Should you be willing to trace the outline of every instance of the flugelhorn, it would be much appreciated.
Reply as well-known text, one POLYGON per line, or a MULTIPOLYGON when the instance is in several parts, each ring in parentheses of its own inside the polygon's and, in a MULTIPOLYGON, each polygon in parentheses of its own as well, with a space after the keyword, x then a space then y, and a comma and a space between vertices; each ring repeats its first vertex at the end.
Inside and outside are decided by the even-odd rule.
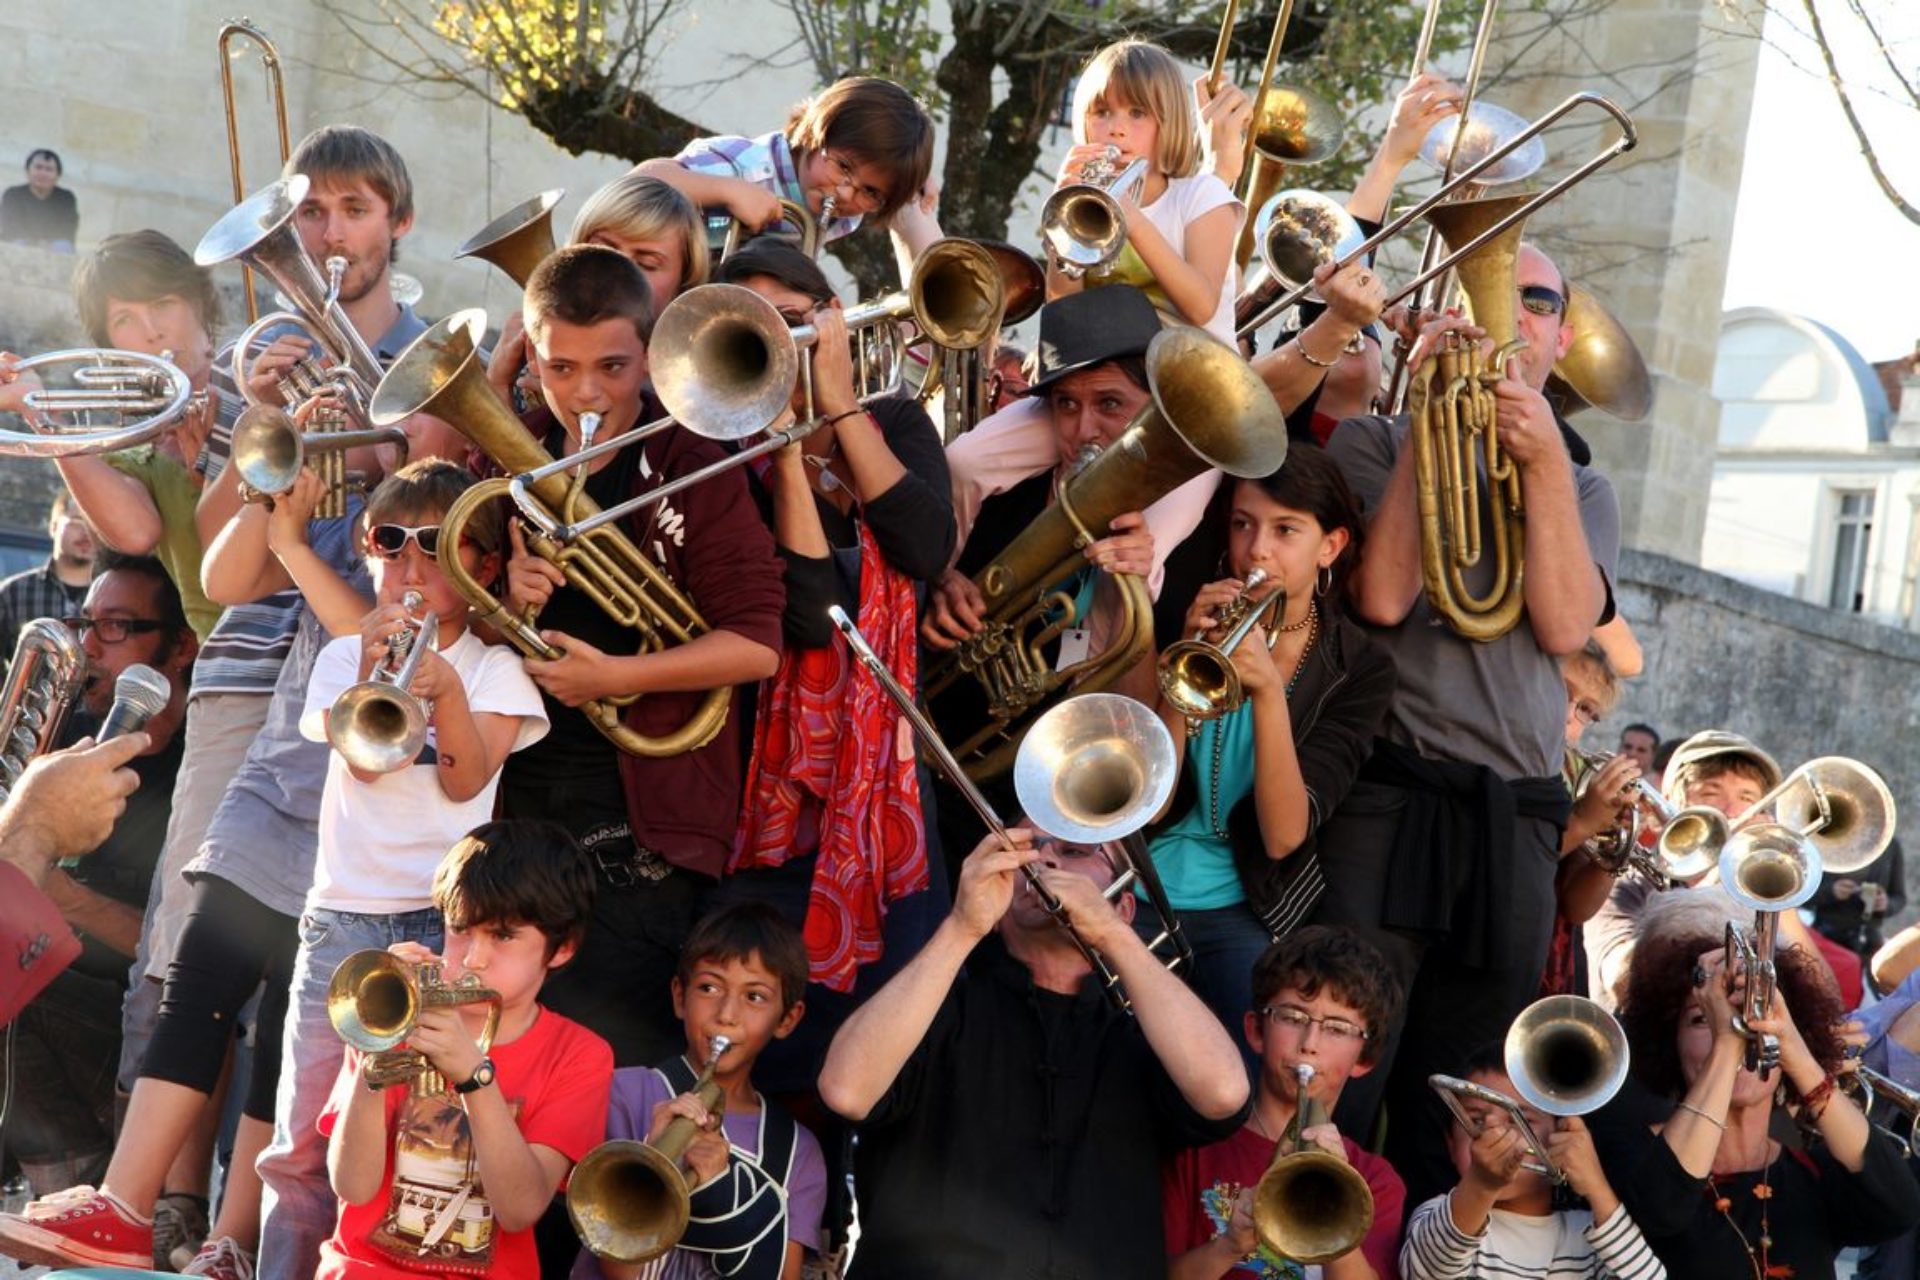
POLYGON ((54 458, 110 453, 150 442, 178 422, 195 396, 189 378, 169 358, 109 347, 56 350, 18 361, 12 367, 15 377, 69 365, 75 366, 68 378, 74 387, 39 387, 22 393, 22 413, 35 429, 25 432, 0 430, 0 456, 54 458), (112 428, 94 425, 96 417, 123 420, 112 428))
POLYGON ((1104 651, 1056 670, 1043 652, 1044 645, 1076 623, 1071 599, 1053 586, 1086 564, 1081 550, 1122 513, 1141 510, 1210 467, 1241 478, 1272 474, 1283 463, 1287 447, 1284 419, 1265 384, 1235 351, 1191 326, 1169 326, 1154 337, 1145 358, 1152 399, 1099 456, 1061 485, 1059 497, 976 577, 988 615, 981 630, 932 662, 924 677, 929 700, 964 679, 980 682, 989 702, 989 723, 954 750, 976 779, 1005 773, 1034 714, 1065 691, 1092 692, 1108 686, 1139 660, 1150 643, 1151 604, 1143 580, 1126 574, 1113 577, 1122 597, 1122 622, 1104 651))
POLYGON ((1276 1150, 1275 1158, 1255 1186, 1252 1213, 1255 1228, 1263 1244, 1277 1255, 1305 1264, 1323 1263, 1345 1255, 1361 1245, 1374 1220, 1374 1200, 1366 1180, 1352 1165, 1302 1139, 1303 1130, 1326 1123, 1326 1108, 1308 1093, 1315 1070, 1308 1062, 1294 1066, 1297 1083, 1296 1111, 1276 1150))
POLYGON ((1118 148, 1109 147, 1107 156, 1088 166, 1080 181, 1060 187, 1048 197, 1041 212, 1040 235, 1051 265, 1066 278, 1076 279, 1110 265, 1127 243, 1123 210, 1117 196, 1136 192, 1148 175, 1148 161, 1142 156, 1116 172, 1118 148))
POLYGON ((402 606, 409 616, 407 627, 390 640, 388 657, 370 676, 342 691, 329 710, 327 729, 329 743, 351 767, 366 773, 386 774, 412 765, 426 744, 431 710, 409 689, 423 658, 437 647, 438 617, 425 610, 424 596, 415 590, 404 594, 402 606))
POLYGON ((438 963, 412 964, 380 948, 354 952, 339 964, 330 980, 326 1001, 327 1015, 337 1034, 347 1045, 370 1056, 363 1069, 367 1084, 379 1088, 410 1081, 417 1095, 444 1093, 448 1084, 417 1049, 397 1048, 410 1036, 423 1009, 483 1003, 491 1004, 478 1044, 484 1054, 498 1032, 502 998, 470 973, 455 983, 446 983, 438 963))
MULTIPOLYGON (((692 1187, 682 1163, 686 1150, 700 1133, 697 1124, 686 1116, 675 1116, 654 1144, 628 1139, 614 1139, 592 1148, 572 1169, 566 1194, 567 1212, 584 1247, 595 1256, 624 1264, 642 1264, 673 1250, 685 1233, 690 1219, 692 1187)), ((727 1036, 715 1035, 709 1042, 706 1062, 691 1091, 711 1115, 722 1113, 725 1093, 714 1077, 720 1060, 733 1044, 727 1036)))
POLYGON ((1257 601, 1255 595, 1268 579, 1266 571, 1256 568, 1250 571, 1240 591, 1219 614, 1216 625, 1224 634, 1218 645, 1208 641, 1204 629, 1167 647, 1162 656, 1158 676, 1161 693, 1173 707, 1189 720, 1190 725, 1229 714, 1243 705, 1245 694, 1230 655, 1258 625, 1270 625, 1285 610, 1285 591, 1273 590, 1257 601))
MULTIPOLYGON (((451 315, 431 327, 402 353, 376 391, 369 409, 376 425, 392 425, 420 411, 452 424, 511 477, 554 462, 486 382, 477 351, 486 315, 474 308, 451 315)), ((535 528, 526 540, 529 550, 559 567, 569 580, 618 623, 640 632, 640 652, 655 652, 705 633, 708 628, 687 596, 619 528, 602 528, 563 544, 535 528)), ((593 700, 580 708, 597 730, 628 754, 655 756, 680 754, 711 742, 725 723, 733 690, 725 686, 707 692, 693 716, 675 732, 656 739, 621 724, 620 709, 635 698, 593 700)), ((442 571, 484 624, 493 627, 524 654, 552 660, 561 652, 543 638, 530 617, 517 615, 450 554, 439 562, 442 571)), ((509 493, 509 477, 480 481, 461 495, 443 517, 440 535, 444 546, 458 547, 466 523, 483 505, 509 493)), ((550 474, 532 490, 562 523, 579 523, 598 511, 581 484, 572 484, 562 475, 550 474)))
POLYGON ((557 247, 552 226, 553 211, 564 196, 564 189, 552 189, 540 193, 513 207, 490 221, 454 251, 454 259, 477 257, 498 267, 518 286, 523 288, 535 269, 557 247))
POLYGON ((6 675, 4 694, 0 694, 0 802, 10 792, 33 759, 52 748, 84 686, 89 663, 78 639, 62 622, 49 618, 37 618, 23 624, 6 675))

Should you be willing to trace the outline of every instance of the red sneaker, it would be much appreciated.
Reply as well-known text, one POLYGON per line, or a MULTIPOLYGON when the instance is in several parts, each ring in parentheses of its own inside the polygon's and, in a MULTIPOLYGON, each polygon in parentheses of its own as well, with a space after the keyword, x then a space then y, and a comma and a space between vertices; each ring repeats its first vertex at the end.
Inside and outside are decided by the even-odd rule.
POLYGON ((22 1261, 57 1266, 72 1263, 101 1264, 145 1270, 152 1266, 153 1228, 114 1197, 89 1186, 79 1186, 30 1202, 20 1214, 0 1214, 0 1253, 22 1261))

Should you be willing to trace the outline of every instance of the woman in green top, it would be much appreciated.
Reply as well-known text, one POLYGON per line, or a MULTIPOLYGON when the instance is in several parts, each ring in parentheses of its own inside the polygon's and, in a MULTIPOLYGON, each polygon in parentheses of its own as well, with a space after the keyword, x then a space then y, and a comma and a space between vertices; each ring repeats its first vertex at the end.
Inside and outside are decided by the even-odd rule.
POLYGON ((1220 616, 1256 570, 1264 575, 1250 594, 1256 602, 1282 596, 1276 611, 1231 653, 1245 699, 1231 713, 1193 724, 1163 696, 1158 709, 1185 755, 1180 783, 1149 850, 1195 954, 1195 990, 1230 1027, 1250 1009, 1252 964, 1272 941, 1304 920, 1324 886, 1312 845, 1315 831, 1347 793, 1385 716, 1396 680, 1390 659, 1346 618, 1342 605, 1348 568, 1357 561, 1363 525, 1357 502, 1336 466, 1316 447, 1296 447, 1277 474, 1223 484, 1208 521, 1225 529, 1221 579, 1200 588, 1186 617, 1185 632, 1221 641, 1220 616))

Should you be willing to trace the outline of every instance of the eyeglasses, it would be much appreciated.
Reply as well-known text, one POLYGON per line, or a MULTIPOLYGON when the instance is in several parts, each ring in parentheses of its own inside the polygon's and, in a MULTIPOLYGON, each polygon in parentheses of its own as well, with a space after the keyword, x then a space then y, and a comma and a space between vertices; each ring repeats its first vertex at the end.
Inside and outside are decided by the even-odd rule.
POLYGON ((851 191, 864 205, 876 210, 885 204, 887 197, 886 193, 870 185, 859 185, 854 167, 836 152, 826 151, 822 153, 832 168, 837 188, 851 191))
POLYGON ((369 527, 367 536, 369 549, 386 560, 398 559, 410 541, 416 543, 425 556, 436 560, 440 530, 438 525, 410 527, 393 524, 382 524, 369 527))
POLYGON ((1573 703, 1571 709, 1573 714, 1582 724, 1589 725, 1596 723, 1603 713, 1601 708, 1589 701, 1580 700, 1573 703))
POLYGON ((1565 298, 1557 291, 1544 285, 1526 285, 1520 287, 1520 296, 1522 304, 1528 311, 1538 315, 1560 315, 1564 313, 1566 305, 1565 298))
POLYGON ((1296 1031, 1303 1039, 1308 1027, 1317 1025, 1324 1035, 1335 1041, 1366 1041, 1371 1034, 1363 1027, 1344 1018, 1333 1016, 1316 1017, 1297 1007, 1288 1005, 1270 1005, 1255 1011, 1275 1024, 1296 1031))
POLYGON ((110 617, 96 618, 76 616, 62 619, 63 625, 74 631, 77 636, 84 637, 88 630, 94 630, 102 644, 117 644, 123 642, 132 634, 144 634, 164 630, 168 624, 158 620, 110 617))

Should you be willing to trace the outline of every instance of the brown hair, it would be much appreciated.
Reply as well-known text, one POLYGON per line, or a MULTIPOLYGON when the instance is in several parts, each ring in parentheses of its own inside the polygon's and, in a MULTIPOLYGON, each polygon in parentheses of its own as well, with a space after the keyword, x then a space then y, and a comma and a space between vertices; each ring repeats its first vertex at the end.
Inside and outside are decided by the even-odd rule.
POLYGON ((1230 518, 1235 489, 1240 482, 1255 486, 1276 504, 1311 515, 1325 533, 1344 528, 1349 534, 1348 544, 1332 564, 1333 585, 1322 605, 1328 608, 1344 600, 1347 581, 1358 562, 1366 533, 1360 505, 1339 466, 1319 446, 1296 445, 1289 450, 1282 467, 1268 475, 1222 484, 1215 499, 1217 527, 1225 528, 1230 518))
POLYGON ((1147 111, 1158 123, 1156 153, 1151 159, 1152 166, 1168 178, 1185 178, 1198 172, 1202 156, 1198 119, 1191 92, 1178 62, 1162 47, 1142 40, 1128 39, 1111 44, 1096 53, 1081 74, 1074 91, 1072 110, 1073 137, 1076 142, 1087 142, 1086 120, 1096 104, 1137 106, 1147 111))
POLYGON ((1755 782, 1764 793, 1773 785, 1771 775, 1762 762, 1748 755, 1735 751, 1729 751, 1687 763, 1664 782, 1669 794, 1684 796, 1689 788, 1711 780, 1731 775, 1755 782))
POLYGON ((711 261, 704 221, 699 209, 683 194, 662 180, 632 172, 595 191, 577 213, 569 238, 571 243, 587 243, 593 235, 605 232, 633 239, 656 239, 678 234, 682 243, 681 290, 708 283, 711 261))
POLYGON ((643 273, 627 257, 605 246, 574 244, 557 249, 538 266, 525 285, 524 318, 526 332, 537 337, 551 318, 575 326, 593 326, 611 318, 630 320, 643 343, 650 339, 655 313, 651 292, 643 273))
POLYGON ((1594 692, 1594 699, 1603 715, 1612 711, 1618 700, 1620 688, 1618 676, 1607 657, 1594 641, 1590 639, 1581 649, 1564 657, 1561 661, 1563 679, 1576 679, 1594 692))
POLYGON ((197 266, 187 251, 161 232, 152 229, 111 235, 76 263, 71 286, 82 325, 95 345, 111 346, 107 330, 107 310, 109 298, 144 304, 172 295, 187 301, 210 339, 220 325, 220 305, 210 271, 197 266))
POLYGON ((549 960, 561 945, 583 938, 595 892, 594 871, 584 850, 565 829, 551 822, 521 819, 492 821, 477 827, 454 844, 437 867, 430 896, 450 929, 468 929, 487 924, 527 924, 539 930, 546 939, 549 960))
POLYGON ((1270 1004, 1283 989, 1292 988, 1310 1000, 1325 988, 1330 995, 1356 1009, 1369 1034, 1361 1054, 1362 1063, 1375 1061, 1393 1024, 1398 1020, 1403 996, 1399 983, 1381 952, 1353 929, 1335 926, 1309 925, 1296 930, 1269 947, 1256 963, 1252 975, 1252 993, 1256 1008, 1270 1004))
POLYGON ((695 925, 681 951, 678 974, 683 986, 691 981, 695 967, 702 962, 746 960, 754 956, 780 981, 784 1013, 803 998, 810 965, 803 935, 778 909, 764 902, 746 901, 727 906, 707 915, 695 925))
MULTIPOLYGON (((416 518, 445 515, 457 499, 477 482, 469 471, 447 460, 431 457, 412 462, 386 477, 368 497, 364 514, 366 524, 370 526, 404 514, 416 518)), ((502 512, 498 503, 486 502, 476 509, 465 530, 469 540, 483 555, 501 551, 503 538, 502 512)))
POLYGON ((884 166, 891 176, 886 198, 873 219, 888 218, 917 194, 931 174, 934 143, 934 123, 922 105, 900 85, 877 77, 853 76, 841 78, 814 97, 794 107, 784 133, 795 154, 832 149, 857 162, 884 166))
POLYGON ((817 263, 790 242, 764 236, 755 238, 721 263, 715 274, 716 283, 740 284, 754 276, 765 276, 812 299, 817 305, 826 303, 835 297, 833 287, 817 263))
POLYGON ((283 177, 304 174, 315 187, 337 184, 346 185, 363 180, 388 206, 390 221, 395 225, 413 216, 413 186, 404 160, 390 143, 368 130, 354 125, 328 125, 314 131, 302 139, 283 166, 283 177))

